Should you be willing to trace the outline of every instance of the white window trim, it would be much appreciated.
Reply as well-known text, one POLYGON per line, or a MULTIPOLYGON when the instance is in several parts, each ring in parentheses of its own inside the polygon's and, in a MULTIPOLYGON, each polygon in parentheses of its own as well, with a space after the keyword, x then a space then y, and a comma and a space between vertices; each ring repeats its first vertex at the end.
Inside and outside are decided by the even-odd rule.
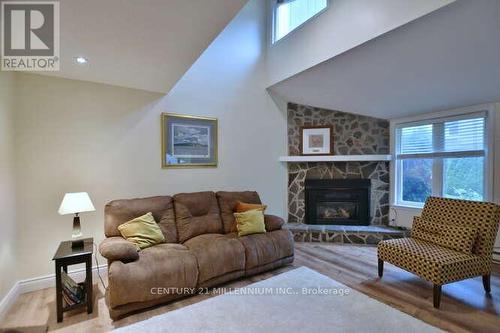
POLYGON ((302 28, 304 26, 309 22, 317 17, 323 13, 330 8, 331 0, 327 0, 327 4, 326 7, 308 19, 294 29, 289 32, 288 34, 281 38, 277 40, 275 38, 276 16, 276 12, 278 4, 277 5, 277 0, 272 0, 271 3, 271 25, 270 30, 271 34, 270 38, 271 42, 271 46, 277 45, 277 44, 286 39, 295 32, 302 28))
MULTIPOLYGON (((416 116, 394 119, 390 121, 390 130, 391 136, 390 145, 390 149, 393 161, 390 166, 391 189, 390 194, 391 207, 400 207, 417 209, 421 209, 423 205, 418 203, 403 201, 398 201, 398 192, 402 174, 401 172, 397 172, 396 165, 403 160, 398 160, 396 155, 399 150, 397 146, 398 142, 397 137, 397 128, 403 125, 416 125, 426 123, 430 120, 438 120, 444 118, 451 120, 457 120, 465 118, 469 118, 475 114, 485 114, 485 151, 484 156, 485 160, 484 187, 484 201, 493 201, 493 172, 494 152, 493 147, 494 141, 493 137, 495 122, 495 104, 483 104, 473 106, 429 113, 416 116)), ((442 177, 434 177, 433 181, 440 184, 433 184, 433 191, 441 187, 442 177)), ((441 193, 432 193, 440 197, 441 193)), ((443 169, 439 168, 439 172, 443 169)), ((399 170, 402 167, 398 166, 399 170)))

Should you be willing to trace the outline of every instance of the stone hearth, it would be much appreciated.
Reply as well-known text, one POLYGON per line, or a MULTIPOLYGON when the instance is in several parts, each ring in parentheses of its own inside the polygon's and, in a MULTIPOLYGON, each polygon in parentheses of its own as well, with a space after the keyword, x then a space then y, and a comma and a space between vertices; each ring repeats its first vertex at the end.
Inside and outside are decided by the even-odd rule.
POLYGON ((402 229, 384 226, 350 226, 328 225, 309 225, 303 224, 289 223, 284 226, 292 232, 295 241, 300 242, 328 242, 346 244, 350 244, 375 245, 382 240, 398 238, 404 237, 408 237, 411 232, 407 229, 402 229))

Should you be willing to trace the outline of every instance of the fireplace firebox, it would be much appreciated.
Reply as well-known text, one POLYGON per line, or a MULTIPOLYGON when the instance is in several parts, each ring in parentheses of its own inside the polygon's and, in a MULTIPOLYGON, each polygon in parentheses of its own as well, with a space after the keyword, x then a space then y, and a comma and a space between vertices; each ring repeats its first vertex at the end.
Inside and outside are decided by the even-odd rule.
POLYGON ((305 224, 336 225, 369 225, 370 221, 370 203, 371 179, 305 179, 305 224))

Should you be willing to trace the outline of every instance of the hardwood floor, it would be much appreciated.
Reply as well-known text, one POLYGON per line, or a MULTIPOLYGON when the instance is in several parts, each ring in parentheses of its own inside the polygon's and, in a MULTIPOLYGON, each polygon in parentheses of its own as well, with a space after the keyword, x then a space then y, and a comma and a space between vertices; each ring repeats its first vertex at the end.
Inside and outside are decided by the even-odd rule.
MULTIPOLYGON (((383 279, 379 279, 377 273, 376 247, 355 246, 313 243, 296 243, 296 259, 292 265, 270 272, 239 280, 225 285, 225 287, 241 287, 301 266, 307 266, 369 296, 444 330, 455 332, 498 332, 500 327, 500 267, 495 265, 491 280, 492 293, 488 296, 484 292, 482 282, 480 277, 443 286, 443 292, 440 310, 435 310, 432 305, 432 285, 411 274, 389 264, 385 263, 383 279)), ((67 313, 62 323, 56 323, 55 298, 55 289, 51 288, 21 295, 4 319, 1 327, 48 325, 49 331, 70 332, 103 332, 139 321, 198 302, 212 296, 206 295, 197 295, 135 314, 114 322, 110 319, 104 299, 102 285, 95 285, 94 312, 89 316, 85 312, 67 313)))
POLYGON ((485 294, 481 277, 462 281, 443 286, 443 291, 440 310, 433 308, 432 290, 433 285, 408 272, 400 269, 388 263, 384 264, 384 275, 382 279, 378 279, 376 247, 333 246, 308 243, 310 244, 297 244, 297 256, 294 264, 307 266, 313 269, 363 293, 444 330, 455 332, 498 332, 500 327, 500 267, 495 265, 491 280, 492 290, 490 295, 485 294))

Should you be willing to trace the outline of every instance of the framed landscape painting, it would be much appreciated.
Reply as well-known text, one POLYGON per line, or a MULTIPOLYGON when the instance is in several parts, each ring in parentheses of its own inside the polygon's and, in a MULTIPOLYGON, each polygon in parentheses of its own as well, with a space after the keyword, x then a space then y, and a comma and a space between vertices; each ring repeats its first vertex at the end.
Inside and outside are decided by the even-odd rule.
POLYGON ((216 167, 218 162, 217 157, 217 136, 218 127, 216 118, 183 115, 167 113, 162 113, 161 117, 162 143, 162 168, 189 167, 216 167))

